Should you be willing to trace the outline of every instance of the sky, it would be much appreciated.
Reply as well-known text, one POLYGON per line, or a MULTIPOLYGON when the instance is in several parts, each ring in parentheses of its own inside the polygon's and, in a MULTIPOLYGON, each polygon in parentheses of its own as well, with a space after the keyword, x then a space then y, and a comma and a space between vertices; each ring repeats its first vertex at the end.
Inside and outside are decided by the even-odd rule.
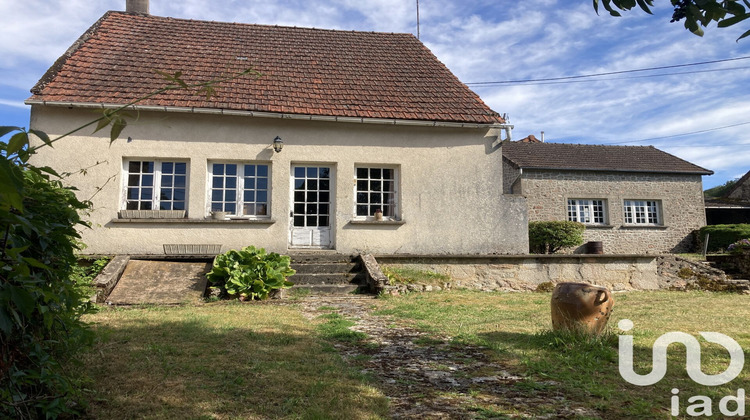
MULTIPOLYGON (((492 109, 509 117, 515 141, 531 134, 548 142, 625 145, 652 145, 716 173, 702 178, 706 189, 740 177, 750 169, 750 37, 736 41, 748 26, 721 28, 710 26, 702 39, 685 30, 682 23, 670 23, 671 9, 669 0, 655 0, 654 16, 635 9, 618 18, 594 12, 591 0, 419 0, 419 38, 461 81, 474 90, 492 109), (602 73, 611 74, 594 77, 576 77, 602 73), (659 70, 634 71, 659 67, 670 67, 659 70)), ((4 16, 0 49, 0 125, 29 127, 29 106, 24 105, 30 89, 61 54, 107 10, 124 10, 126 0, 0 0, 0 16, 4 16)), ((350 30, 409 33, 417 35, 417 0, 150 0, 150 14, 192 19, 350 30)))

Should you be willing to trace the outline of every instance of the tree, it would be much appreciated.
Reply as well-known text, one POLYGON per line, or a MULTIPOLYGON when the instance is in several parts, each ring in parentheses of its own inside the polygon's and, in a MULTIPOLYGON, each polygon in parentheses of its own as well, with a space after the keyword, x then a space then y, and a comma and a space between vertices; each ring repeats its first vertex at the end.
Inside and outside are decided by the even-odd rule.
MULTIPOLYGON (((746 0, 670 0, 674 8, 671 22, 677 22, 684 19, 684 27, 698 36, 703 36, 703 28, 707 27, 711 22, 717 22, 717 26, 722 28, 731 26, 750 18, 750 2, 746 0)), ((654 0, 601 0, 601 5, 613 16, 622 16, 617 10, 628 11, 637 5, 647 13, 652 14, 651 9, 654 0)), ((593 0, 594 11, 599 12, 600 0, 593 0)), ((750 29, 741 35, 737 40, 750 36, 750 29)))

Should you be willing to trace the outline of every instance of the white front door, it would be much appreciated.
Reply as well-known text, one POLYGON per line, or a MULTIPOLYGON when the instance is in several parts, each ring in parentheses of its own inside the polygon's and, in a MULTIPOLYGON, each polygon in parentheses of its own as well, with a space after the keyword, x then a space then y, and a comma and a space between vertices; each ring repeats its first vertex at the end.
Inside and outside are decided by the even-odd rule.
POLYGON ((300 165, 291 165, 291 196, 292 210, 290 214, 290 246, 302 248, 331 248, 332 244, 330 221, 333 184, 333 169, 328 166, 300 165))

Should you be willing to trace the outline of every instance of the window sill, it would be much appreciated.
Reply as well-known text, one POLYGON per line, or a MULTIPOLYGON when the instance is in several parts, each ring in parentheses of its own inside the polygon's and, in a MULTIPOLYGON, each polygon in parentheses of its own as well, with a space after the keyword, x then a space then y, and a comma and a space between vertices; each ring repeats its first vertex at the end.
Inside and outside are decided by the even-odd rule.
POLYGON ((586 229, 611 229, 615 227, 614 225, 604 224, 584 224, 586 229))
POLYGON ((190 219, 186 218, 178 219, 150 219, 141 218, 137 219, 112 219, 111 223, 134 224, 264 224, 268 225, 276 223, 275 219, 240 219, 218 220, 209 218, 207 219, 190 219))
POLYGON ((668 226, 664 225, 642 225, 628 224, 624 224, 619 228, 624 229, 647 229, 660 230, 664 230, 668 228, 668 226))
POLYGON ((384 220, 380 221, 372 220, 350 220, 348 224, 355 225, 404 225, 406 221, 400 220, 384 220))

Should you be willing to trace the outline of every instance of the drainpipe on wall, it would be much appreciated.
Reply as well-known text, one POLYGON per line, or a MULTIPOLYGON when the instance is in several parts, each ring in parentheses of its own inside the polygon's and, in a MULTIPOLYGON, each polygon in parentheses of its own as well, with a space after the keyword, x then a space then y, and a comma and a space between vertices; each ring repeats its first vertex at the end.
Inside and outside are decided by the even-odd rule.
POLYGON ((143 14, 148 15, 149 13, 149 0, 126 0, 126 12, 133 13, 143 14))

